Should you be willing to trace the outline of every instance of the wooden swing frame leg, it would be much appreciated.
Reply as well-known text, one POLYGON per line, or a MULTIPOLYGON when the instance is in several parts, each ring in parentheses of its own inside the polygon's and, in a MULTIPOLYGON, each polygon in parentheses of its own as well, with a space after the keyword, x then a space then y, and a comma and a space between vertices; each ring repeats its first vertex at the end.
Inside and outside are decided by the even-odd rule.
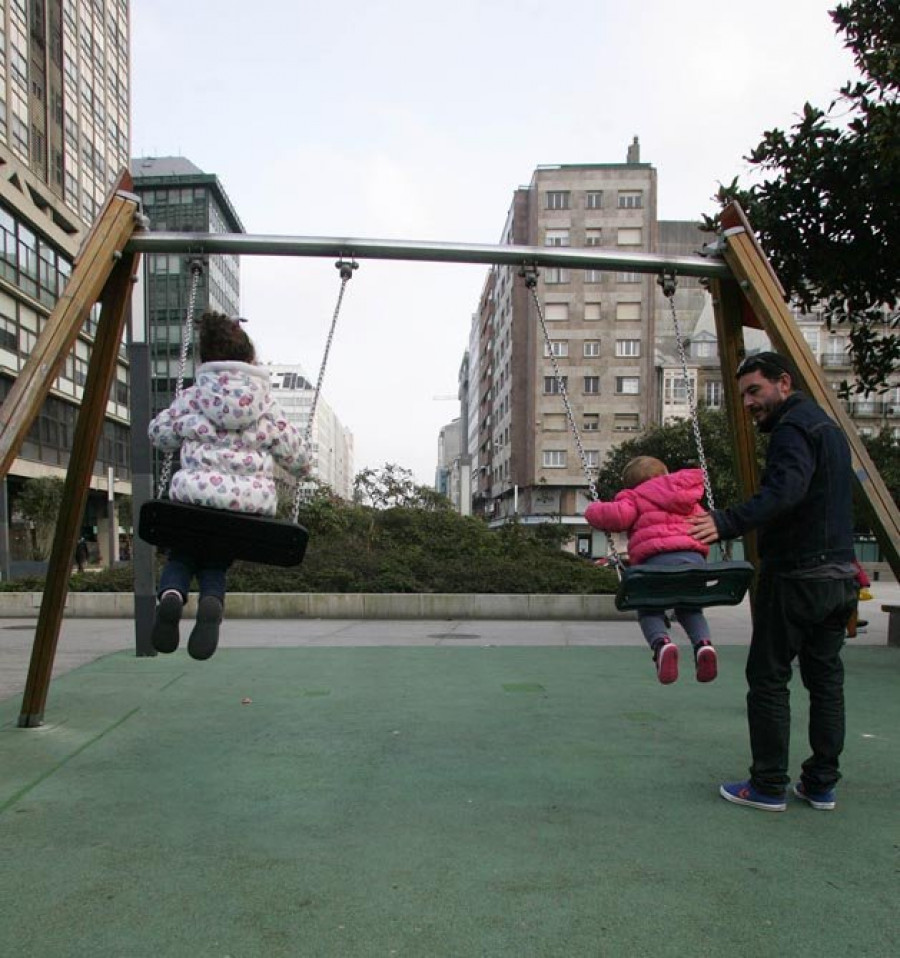
POLYGON ((132 194, 130 173, 123 171, 112 189, 102 211, 86 237, 67 284, 26 363, 0 409, 0 477, 6 476, 95 303, 101 302, 101 312, 79 413, 65 482, 63 504, 54 539, 18 725, 22 727, 38 727, 42 721, 66 598, 74 551, 81 524, 115 370, 116 362, 140 255, 124 250, 139 224, 139 200, 132 194))
POLYGON ((90 485, 90 480, 104 423, 104 415, 116 368, 116 359, 121 341, 139 254, 125 254, 116 265, 104 292, 98 330, 91 356, 83 402, 77 419, 70 462, 65 481, 62 507, 51 553, 18 727, 37 727, 42 722, 68 589, 74 547, 80 531, 90 485))

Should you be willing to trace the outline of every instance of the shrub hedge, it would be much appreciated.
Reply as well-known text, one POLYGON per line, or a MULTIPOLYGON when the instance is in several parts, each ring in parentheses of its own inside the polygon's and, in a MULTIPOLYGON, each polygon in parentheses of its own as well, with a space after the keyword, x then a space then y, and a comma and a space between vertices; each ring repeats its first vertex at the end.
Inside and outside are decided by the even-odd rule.
MULTIPOLYGON (((433 511, 401 507, 379 510, 318 500, 301 513, 301 522, 310 530, 310 542, 303 565, 291 570, 237 562, 228 573, 228 587, 231 592, 570 594, 614 593, 617 584, 615 574, 560 549, 567 536, 564 527, 552 524, 529 526, 513 523, 493 531, 477 518, 460 516, 449 510, 433 511)), ((132 566, 124 564, 113 569, 72 575, 70 587, 72 591, 133 591, 132 566)), ((43 591, 43 579, 30 577, 0 584, 2 591, 43 591)))

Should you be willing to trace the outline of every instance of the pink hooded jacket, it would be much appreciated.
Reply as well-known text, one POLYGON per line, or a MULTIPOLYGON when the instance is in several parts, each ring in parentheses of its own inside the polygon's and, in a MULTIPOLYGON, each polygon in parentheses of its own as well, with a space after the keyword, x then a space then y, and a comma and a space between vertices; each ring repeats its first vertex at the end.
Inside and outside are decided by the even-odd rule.
POLYGON ((629 564, 634 565, 641 564, 650 556, 660 553, 678 551, 696 551, 707 557, 710 548, 696 539, 690 533, 685 518, 689 516, 705 514, 699 503, 704 493, 703 474, 700 469, 685 469, 650 479, 633 488, 618 493, 612 502, 593 502, 586 509, 585 518, 593 527, 612 532, 629 531, 629 564))

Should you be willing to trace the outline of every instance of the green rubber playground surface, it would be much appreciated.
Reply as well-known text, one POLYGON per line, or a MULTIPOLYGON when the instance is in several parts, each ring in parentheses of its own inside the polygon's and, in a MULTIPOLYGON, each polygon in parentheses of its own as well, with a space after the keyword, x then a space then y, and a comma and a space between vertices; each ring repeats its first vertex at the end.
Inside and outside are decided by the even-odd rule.
MULTIPOLYGON (((836 812, 817 812, 792 800, 785 815, 734 807, 717 796, 719 781, 744 777, 747 762, 742 647, 722 647, 720 680, 700 687, 689 674, 667 689, 656 684, 646 651, 639 648, 369 648, 222 649, 209 663, 194 663, 183 653, 149 660, 114 653, 53 681, 44 729, 16 729, 19 700, 0 702, 0 937, 3 953, 18 958, 187 958, 560 956, 897 956, 900 951, 900 656, 894 648, 852 647, 846 651, 849 726, 844 775, 836 812)), ((795 676, 794 768, 805 756, 805 694, 795 676)))

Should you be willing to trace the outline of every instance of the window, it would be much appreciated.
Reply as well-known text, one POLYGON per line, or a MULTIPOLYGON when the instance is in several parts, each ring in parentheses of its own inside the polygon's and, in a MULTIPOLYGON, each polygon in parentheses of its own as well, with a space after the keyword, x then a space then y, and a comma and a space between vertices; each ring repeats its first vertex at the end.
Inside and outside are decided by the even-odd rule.
POLYGON ((642 243, 642 229, 638 227, 637 228, 629 227, 620 227, 617 232, 617 244, 620 246, 640 246, 642 243))
POLYGON ((545 317, 547 321, 568 321, 568 303, 547 303, 545 306, 545 317))
POLYGON ((588 269, 584 271, 584 282, 590 284, 598 284, 602 282, 603 278, 603 270, 599 269, 588 269))
POLYGON ((543 452, 543 466, 546 468, 565 468, 566 464, 566 450, 553 450, 545 449, 543 452))
POLYGON ((600 355, 600 340, 588 340, 583 342, 583 357, 596 357, 600 355))
POLYGON ((616 304, 616 321, 639 321, 641 318, 641 304, 638 302, 621 302, 616 304))
POLYGON ((587 191, 585 197, 585 209, 598 210, 602 208, 603 191, 587 191))
POLYGON ((814 328, 808 328, 801 327, 801 333, 814 355, 817 356, 819 351, 819 330, 814 328))
POLYGON ((590 432, 599 431, 599 414, 585 414, 583 420, 583 431, 590 432))
POLYGON ((570 234, 568 229, 547 229, 545 235, 545 245, 549 247, 570 247, 570 234))
POLYGON ((585 450, 585 465, 590 468, 597 468, 599 465, 599 450, 585 450))
POLYGON ((666 378, 664 385, 664 404, 683 404, 688 402, 688 381, 682 376, 674 376, 666 378))
POLYGON ((553 356, 560 357, 568 357, 569 353, 569 346, 568 341, 551 341, 549 348, 545 342, 544 349, 544 356, 547 357, 552 354, 553 356))
POLYGON ((554 376, 544 376, 544 395, 559 394, 563 389, 567 390, 568 386, 568 376, 563 376, 558 378, 554 376))
POLYGON ((696 358, 714 358, 717 354, 717 342, 707 340, 707 341, 692 342, 690 351, 692 356, 696 358))
POLYGON ((598 228, 585 229, 585 247, 594 247, 602 245, 602 230, 598 228))
POLYGON ((617 205, 619 209, 641 209, 643 206, 643 195, 642 191, 619 191, 617 201, 617 205))
POLYGON ((616 393, 619 395, 638 395, 640 392, 640 384, 639 377, 623 376, 618 376, 616 379, 616 393))
POLYGON ((583 390, 585 394, 591 394, 595 395, 600 393, 600 376, 590 375, 592 376, 585 376, 583 383, 583 390))
POLYGON ((640 282, 640 274, 635 272, 618 272, 616 275, 616 282, 623 284, 632 284, 640 282))
POLYGON ((553 267, 545 268, 544 277, 546 285, 553 285, 567 283, 569 282, 569 271, 565 268, 553 267))
POLYGON ((568 210, 570 207, 570 191, 548 191, 546 194, 546 209, 551 210, 568 210))
POLYGON ((705 385, 705 402, 708 408, 721 408, 723 397, 723 384, 719 381, 708 381, 705 385))
POLYGON ((0 315, 0 348, 14 352, 18 352, 18 330, 15 320, 5 316, 0 315))
POLYGON ((545 414, 542 421, 543 431, 565 431, 567 427, 566 415, 561 414, 545 414))
POLYGON ((624 414, 614 413, 613 432, 635 432, 640 430, 639 414, 633 413, 622 413, 624 414))
POLYGON ((618 357, 636 357, 640 356, 640 340, 636 339, 626 339, 624 340, 616 340, 615 349, 615 355, 618 357))

